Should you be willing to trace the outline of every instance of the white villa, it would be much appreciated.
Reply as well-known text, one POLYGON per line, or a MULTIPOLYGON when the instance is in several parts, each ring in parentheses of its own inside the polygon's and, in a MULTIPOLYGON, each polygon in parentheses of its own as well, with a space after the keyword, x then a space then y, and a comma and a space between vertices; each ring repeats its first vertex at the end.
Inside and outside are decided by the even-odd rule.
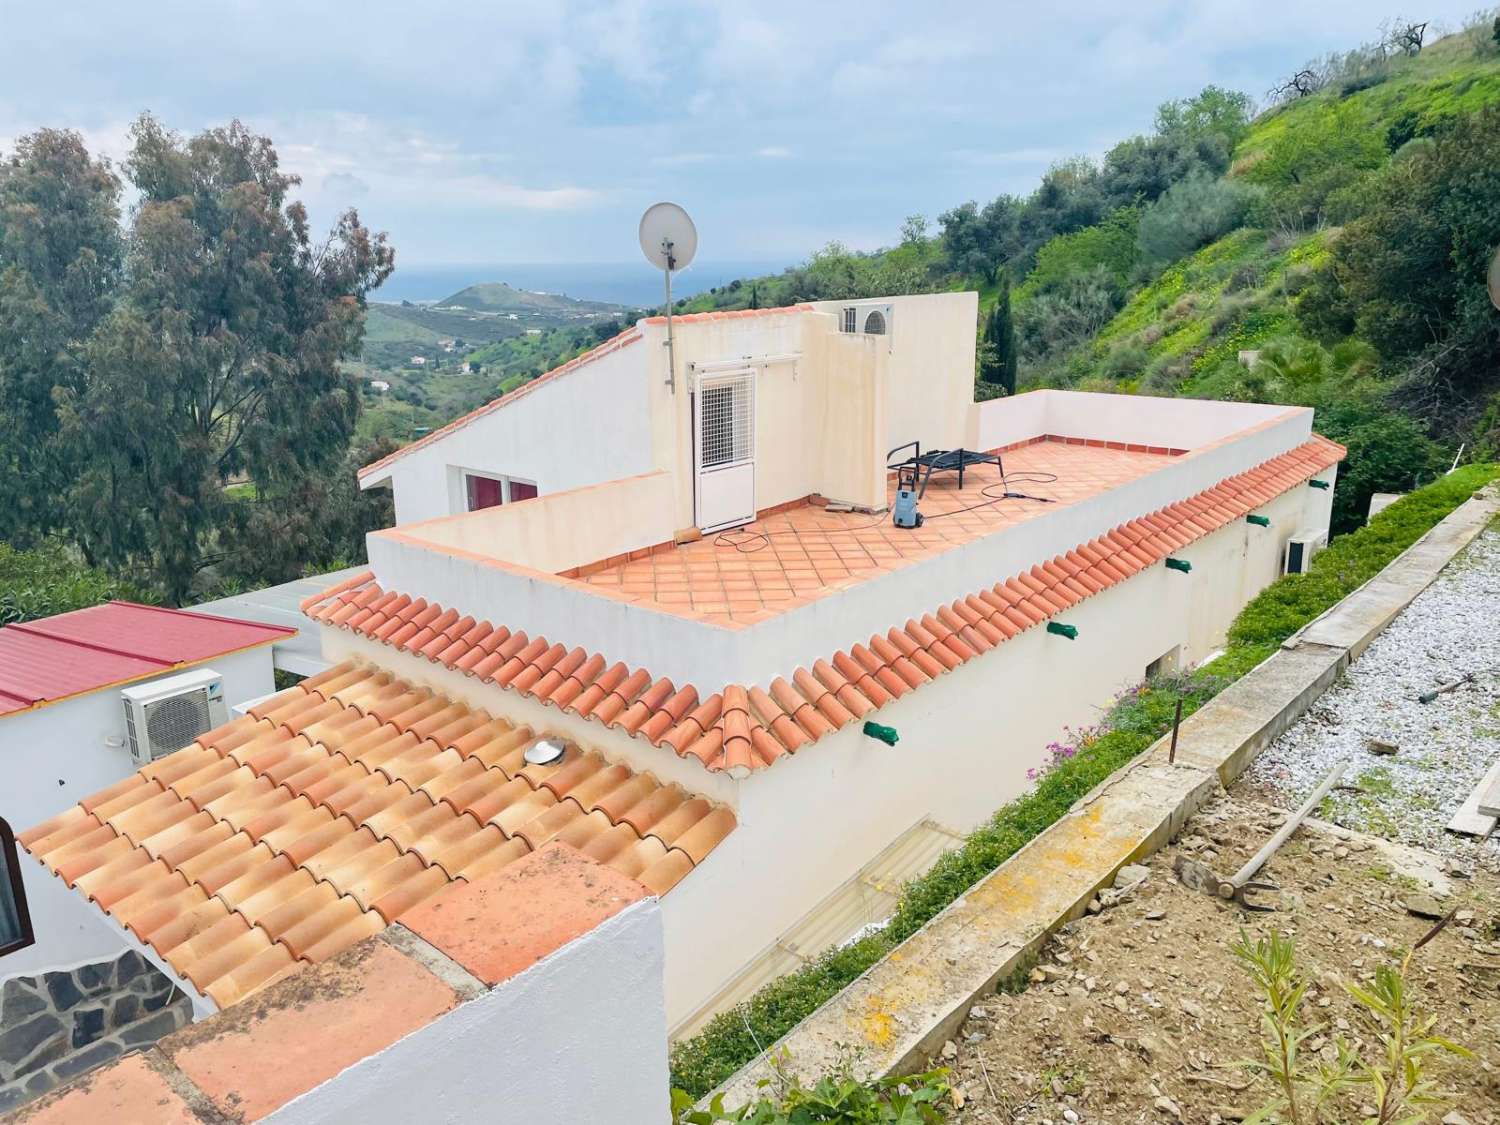
MULTIPOLYGON (((273 993, 376 935, 417 933, 498 989, 467 957, 480 936, 438 905, 557 863, 592 863, 631 905, 592 919, 593 933, 646 918, 631 963, 655 965, 620 1004, 637 1006, 628 1036, 681 1036, 774 977, 884 917, 894 899, 878 889, 915 874, 1027 785, 1046 744, 1153 671, 1190 667, 1216 651, 1239 608, 1326 535, 1340 447, 1314 434, 1310 409, 1052 391, 974 403, 976 294, 956 293, 674 317, 644 319, 603 345, 360 471, 361 486, 393 488, 398 526, 368 537, 369 569, 305 603, 333 667, 19 837, 54 876, 47 907, 141 952, 190 994, 200 1015, 273 993), (898 527, 892 514, 903 462, 923 520, 898 527)), ((526 883, 526 901, 551 918, 582 910, 526 883)), ((517 1009, 548 1028, 541 999, 517 1009)), ((330 1096, 329 1121, 356 1103, 330 1096)))

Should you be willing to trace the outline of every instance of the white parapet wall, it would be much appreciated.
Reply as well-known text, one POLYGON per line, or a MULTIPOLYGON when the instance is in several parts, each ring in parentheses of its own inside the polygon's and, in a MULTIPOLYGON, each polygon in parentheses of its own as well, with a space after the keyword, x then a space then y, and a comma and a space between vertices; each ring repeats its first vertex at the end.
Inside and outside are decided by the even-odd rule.
POLYGON ((1143 680, 1147 665, 1163 656, 1189 667, 1223 644, 1225 631, 1242 606, 1279 575, 1284 542, 1309 519, 1318 519, 1324 492, 1297 488, 1257 510, 1272 521, 1267 529, 1239 520, 1174 553, 1193 566, 1187 575, 1158 564, 1072 607, 1058 619, 1079 628, 1076 641, 1033 628, 882 708, 873 718, 898 730, 894 748, 863 735, 856 722, 739 782, 736 803, 739 825, 663 902, 667 941, 667 1005, 671 1027, 690 1017, 741 969, 913 824, 927 818, 964 833, 1033 785, 1029 772, 1045 764, 1047 744, 1094 724, 1117 695, 1143 680), (738 918, 706 940, 703 919, 738 918))
MULTIPOLYGON (((834 597, 820 598, 749 627, 729 628, 610 597, 595 588, 455 550, 426 547, 417 535, 394 531, 369 537, 371 565, 385 587, 421 595, 460 612, 625 662, 711 693, 730 683, 763 683, 934 610, 938 606, 1023 572, 1139 516, 1179 502, 1302 444, 1311 436, 1312 410, 1276 408, 1268 415, 1256 412, 1239 420, 1249 425, 1182 456, 1164 458, 1161 468, 1122 485, 893 571, 853 584, 834 597)), ((1089 396, 1089 413, 1122 396, 1089 396)))
POLYGON ((983 450, 1000 448, 1043 434, 1183 450, 1198 450, 1288 413, 1285 406, 1044 389, 974 404, 970 411, 967 446, 983 450))
POLYGON ((665 1023, 661 997, 662 941, 659 907, 648 899, 615 916, 531 968, 349 1068, 263 1119, 270 1125, 359 1122, 374 1125, 488 1120, 543 1125, 573 1125, 577 1122, 664 1123, 670 1120, 665 1023))

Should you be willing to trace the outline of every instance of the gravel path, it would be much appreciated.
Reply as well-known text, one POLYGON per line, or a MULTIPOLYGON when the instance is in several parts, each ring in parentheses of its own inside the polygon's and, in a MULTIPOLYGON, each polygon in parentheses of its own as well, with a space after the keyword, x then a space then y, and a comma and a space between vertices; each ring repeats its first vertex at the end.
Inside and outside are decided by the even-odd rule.
MULTIPOLYGON (((1446 832, 1445 825, 1500 755, 1500 530, 1488 528, 1405 610, 1298 723, 1259 756, 1242 781, 1241 787, 1285 808, 1295 807, 1339 759, 1352 763, 1344 781, 1358 783, 1364 793, 1336 793, 1322 811, 1327 818, 1347 827, 1462 857, 1481 858, 1476 840, 1446 832), (1426 705, 1417 701, 1418 694, 1469 671, 1496 670, 1426 705), (1373 755, 1366 747, 1371 738, 1398 744, 1394 756, 1373 755)), ((1500 869, 1500 840, 1492 839, 1481 854, 1484 865, 1500 869)))

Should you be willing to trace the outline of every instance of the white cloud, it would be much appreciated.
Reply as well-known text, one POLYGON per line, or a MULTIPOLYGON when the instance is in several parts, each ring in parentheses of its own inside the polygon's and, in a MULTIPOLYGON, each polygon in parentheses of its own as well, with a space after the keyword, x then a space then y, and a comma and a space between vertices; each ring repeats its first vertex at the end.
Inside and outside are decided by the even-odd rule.
MULTIPOLYGON (((906 2, 870 0, 831 16, 797 0, 732 5, 709 0, 506 0, 477 6, 470 0, 236 0, 205 18, 195 0, 157 0, 133 7, 110 0, 75 0, 67 5, 6 4, 0 47, 0 139, 50 124, 80 128, 94 150, 123 157, 130 118, 147 107, 184 134, 237 117, 274 139, 286 170, 300 174, 316 221, 356 198, 367 222, 390 231, 406 262, 472 257, 478 244, 496 259, 634 259, 633 230, 641 206, 668 195, 682 200, 699 220, 705 259, 803 254, 832 237, 860 246, 890 243, 907 213, 936 214, 964 200, 1031 190, 1042 168, 1074 152, 1097 152, 1150 125, 1156 104, 1215 82, 1258 95, 1306 57, 1349 47, 1374 34, 1380 15, 1364 0, 1139 0, 1134 4, 1078 0, 1071 6, 1010 5, 989 24, 976 24, 972 0, 926 0, 917 19, 906 2), (797 176, 771 176, 772 161, 793 161, 797 176)), ((1476 0, 1428 0, 1422 15, 1455 23, 1476 0)))

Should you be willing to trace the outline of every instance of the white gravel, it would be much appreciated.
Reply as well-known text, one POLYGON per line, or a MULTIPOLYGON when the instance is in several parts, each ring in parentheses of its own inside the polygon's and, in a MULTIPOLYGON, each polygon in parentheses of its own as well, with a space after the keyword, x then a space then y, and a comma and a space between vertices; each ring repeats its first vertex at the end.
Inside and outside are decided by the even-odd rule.
MULTIPOLYGON (((1479 858, 1477 840, 1446 832, 1446 824, 1500 755, 1500 531, 1484 531, 1386 630, 1296 725, 1260 754, 1242 780, 1249 789, 1286 808, 1295 808, 1339 759, 1351 762, 1344 781, 1359 785, 1364 793, 1336 792, 1322 814, 1343 826, 1462 857, 1479 858), (1424 705, 1416 698, 1423 692, 1472 670, 1478 680, 1424 705), (1395 756, 1376 756, 1366 748, 1371 738, 1398 744, 1395 756)), ((1487 866, 1500 865, 1500 840, 1492 839, 1482 855, 1487 866)))

